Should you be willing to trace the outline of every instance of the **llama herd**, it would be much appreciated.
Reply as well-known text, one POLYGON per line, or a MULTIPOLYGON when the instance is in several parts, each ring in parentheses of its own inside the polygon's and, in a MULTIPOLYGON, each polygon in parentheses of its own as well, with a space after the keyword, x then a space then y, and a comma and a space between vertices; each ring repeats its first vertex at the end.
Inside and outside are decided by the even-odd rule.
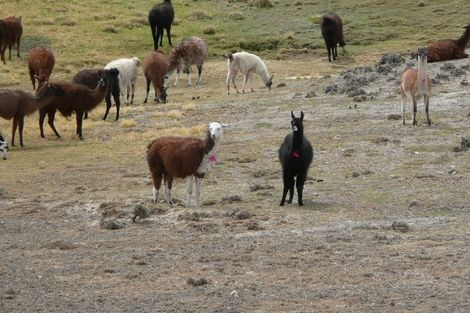
MULTIPOLYGON (((103 120, 107 119, 114 98, 116 109, 115 121, 119 120, 119 112, 122 98, 129 105, 134 103, 135 89, 141 62, 138 57, 122 58, 111 61, 100 69, 84 69, 75 74, 71 82, 51 82, 50 78, 55 64, 54 52, 48 47, 35 47, 29 52, 27 60, 29 73, 35 94, 31 94, 22 90, 0 90, 0 118, 13 119, 11 145, 15 146, 15 132, 19 129, 20 145, 23 146, 24 117, 38 110, 39 116, 40 135, 44 138, 43 124, 47 114, 48 124, 56 136, 61 137, 54 124, 56 111, 67 117, 75 114, 77 136, 83 140, 82 125, 87 113, 97 107, 104 99, 107 105, 103 120)), ((224 123, 211 122, 205 139, 173 137, 161 137, 148 144, 147 159, 153 182, 153 200, 157 203, 162 180, 164 184, 166 201, 172 205, 171 190, 174 178, 187 178, 187 194, 186 205, 190 207, 193 184, 196 184, 196 208, 201 206, 200 193, 201 181, 217 161, 216 154, 223 135, 224 123)), ((155 102, 167 103, 169 78, 176 70, 175 87, 179 82, 181 71, 188 71, 188 85, 191 85, 192 64, 198 68, 197 84, 201 84, 203 67, 208 55, 208 43, 197 36, 186 37, 173 47, 171 40, 171 27, 175 14, 171 0, 166 0, 150 9, 148 17, 155 49, 147 55, 142 65, 146 83, 145 103, 147 103, 151 83, 155 93, 155 102), (168 42, 172 49, 168 56, 158 48, 163 44, 164 29, 167 33, 168 42)), ((416 125, 417 100, 423 97, 428 126, 432 124, 429 115, 429 103, 431 91, 431 81, 427 73, 427 63, 469 57, 464 51, 470 40, 470 24, 460 38, 437 41, 417 50, 417 68, 407 68, 402 74, 400 87, 403 125, 405 125, 405 102, 410 97, 413 117, 412 125, 416 125)), ((280 204, 284 206, 288 192, 287 204, 292 202, 296 185, 299 205, 303 205, 303 187, 313 156, 313 148, 304 136, 303 127, 304 112, 298 118, 291 112, 291 133, 286 136, 279 149, 279 158, 282 169, 284 187, 280 204)), ((249 82, 251 91, 251 74, 256 73, 267 88, 271 89, 273 77, 260 57, 251 53, 234 51, 223 54, 227 61, 227 75, 226 79, 227 93, 230 94, 230 84, 239 93, 235 80, 239 71, 244 75, 242 93, 249 82)), ((335 13, 328 13, 320 19, 320 30, 325 42, 329 63, 337 59, 337 46, 345 47, 342 19, 335 13)), ((0 58, 5 64, 5 52, 8 47, 11 61, 11 49, 16 45, 18 58, 21 37, 23 30, 21 17, 8 17, 0 21, 0 58)), ((0 152, 5 160, 9 149, 6 137, 0 133, 0 152)))

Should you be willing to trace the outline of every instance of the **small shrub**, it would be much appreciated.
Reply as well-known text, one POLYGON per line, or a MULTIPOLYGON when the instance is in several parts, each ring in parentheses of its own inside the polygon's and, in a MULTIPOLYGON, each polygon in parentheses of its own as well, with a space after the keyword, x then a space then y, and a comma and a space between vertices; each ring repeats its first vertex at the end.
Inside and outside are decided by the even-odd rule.
POLYGON ((112 26, 107 26, 103 28, 103 32, 112 33, 118 33, 118 31, 116 27, 112 26))
POLYGON ((241 20, 245 18, 245 17, 242 13, 236 12, 231 14, 230 14, 229 18, 233 20, 241 20))
POLYGON ((273 6, 270 0, 255 0, 251 3, 255 6, 259 8, 269 8, 273 6))
POLYGON ((203 11, 195 10, 197 11, 194 11, 186 17, 190 20, 193 21, 203 20, 210 19, 211 19, 211 16, 210 16, 203 11))
POLYGON ((135 120, 131 119, 122 119, 121 123, 121 127, 126 128, 128 128, 133 127, 137 125, 137 122, 135 120))
POLYGON ((207 26, 207 27, 203 29, 203 34, 207 34, 210 35, 215 34, 216 30, 215 31, 215 27, 211 26, 207 26))

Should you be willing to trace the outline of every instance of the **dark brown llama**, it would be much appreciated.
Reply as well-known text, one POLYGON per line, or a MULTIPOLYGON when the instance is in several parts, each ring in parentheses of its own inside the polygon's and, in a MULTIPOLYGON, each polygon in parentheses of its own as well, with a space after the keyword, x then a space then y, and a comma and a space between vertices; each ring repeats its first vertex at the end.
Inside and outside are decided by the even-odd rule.
POLYGON ((337 57, 337 46, 345 47, 343 35, 343 26, 341 18, 335 13, 330 13, 325 15, 321 18, 320 25, 321 32, 325 42, 328 53, 329 62, 331 62, 331 58, 332 56, 334 61, 337 57))
POLYGON ((465 50, 468 45, 470 41, 470 24, 464 27, 465 30, 463 34, 460 38, 456 40, 448 39, 432 42, 427 46, 428 50, 428 57, 427 62, 429 63, 457 59, 466 58, 469 56, 465 52, 465 50))
POLYGON ((23 33, 22 20, 21 16, 19 17, 10 16, 3 20, 4 28, 3 39, 0 43, 0 49, 1 59, 5 65, 5 51, 8 47, 9 51, 9 59, 11 62, 11 50, 14 45, 16 45, 17 53, 17 57, 20 58, 20 44, 22 33, 23 33))
POLYGON ((0 117, 7 119, 13 119, 12 130, 12 146, 15 146, 15 137, 16 129, 19 128, 20 141, 20 145, 23 146, 23 135, 24 117, 31 114, 37 110, 39 110, 48 105, 58 97, 63 96, 64 94, 63 90, 54 85, 46 83, 38 91, 36 97, 30 94, 21 90, 4 90, 0 91, 0 117))
MULTIPOLYGON (((115 68, 109 69, 85 69, 77 73, 73 78, 73 83, 81 84, 86 86, 90 89, 94 89, 98 84, 98 83, 101 78, 101 73, 108 78, 108 90, 105 97, 106 105, 107 107, 105 116, 103 118, 104 121, 111 105, 111 95, 112 95, 119 108, 120 104, 120 91, 118 75, 119 75, 119 70, 115 68)), ((88 112, 84 112, 84 119, 88 119, 88 112)), ((119 118, 119 114, 116 115, 116 121, 119 118)))
POLYGON ((30 50, 28 57, 28 65, 30 78, 32 82, 33 89, 36 89, 36 78, 38 81, 38 90, 47 80, 48 82, 56 61, 52 52, 49 48, 43 47, 36 47, 30 50))
POLYGON ((80 84, 70 83, 56 83, 52 84, 64 90, 65 95, 61 97, 55 97, 48 106, 45 107, 40 110, 39 121, 41 137, 45 138, 43 128, 43 124, 46 113, 48 116, 48 123, 58 138, 60 138, 60 136, 54 125, 54 120, 57 109, 63 116, 68 117, 75 113, 77 126, 76 132, 80 139, 83 140, 82 131, 83 112, 88 112, 95 108, 104 98, 106 96, 108 84, 108 80, 106 77, 102 77, 95 89, 92 90, 85 86, 80 84))

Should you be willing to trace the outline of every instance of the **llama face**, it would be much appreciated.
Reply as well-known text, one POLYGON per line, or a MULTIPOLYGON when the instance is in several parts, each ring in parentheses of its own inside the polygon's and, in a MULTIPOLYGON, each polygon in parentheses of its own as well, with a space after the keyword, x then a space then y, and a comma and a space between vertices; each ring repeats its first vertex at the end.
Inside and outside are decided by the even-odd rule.
POLYGON ((421 47, 420 48, 419 47, 417 52, 418 56, 418 59, 425 60, 427 60, 428 48, 426 47, 421 47))
POLYGON ((217 122, 211 122, 209 125, 209 130, 211 137, 214 141, 218 140, 222 137, 223 133, 223 125, 217 122))
POLYGON ((304 115, 302 111, 301 113, 301 117, 299 118, 295 117, 292 111, 291 112, 291 116, 292 118, 291 123, 292 131, 295 132, 299 131, 303 131, 303 119, 304 115))
POLYGON ((0 136, 0 152, 1 152, 3 156, 3 160, 6 160, 7 158, 8 150, 9 150, 8 146, 8 142, 6 138, 2 138, 4 137, 1 135, 0 136))
POLYGON ((167 98, 168 96, 167 91, 168 87, 163 86, 160 91, 159 99, 155 99, 158 101, 156 102, 161 101, 162 103, 166 103, 167 102, 167 98))
POLYGON ((274 74, 270 77, 270 78, 268 82, 266 84, 266 88, 267 86, 269 90, 271 90, 272 82, 272 81, 274 74))

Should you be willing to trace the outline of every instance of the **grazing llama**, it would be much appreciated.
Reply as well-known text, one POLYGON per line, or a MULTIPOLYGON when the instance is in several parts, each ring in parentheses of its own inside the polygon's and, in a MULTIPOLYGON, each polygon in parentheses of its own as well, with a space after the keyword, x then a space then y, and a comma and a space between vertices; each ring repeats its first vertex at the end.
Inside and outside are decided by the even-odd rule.
POLYGON ((165 86, 166 74, 168 70, 169 61, 166 55, 162 51, 158 50, 149 54, 144 61, 143 65, 144 75, 146 79, 146 84, 147 88, 144 103, 147 103, 151 83, 153 84, 155 95, 155 100, 157 103, 161 101, 161 102, 166 103, 167 99, 167 93, 166 91, 168 87, 165 86))
POLYGON ((173 178, 184 178, 188 177, 187 186, 187 196, 186 207, 190 206, 193 182, 194 176, 196 187, 196 207, 200 209, 200 195, 201 181, 205 174, 210 172, 213 166, 217 161, 216 153, 223 135, 223 125, 217 122, 213 122, 209 124, 208 132, 204 141, 196 138, 168 137, 162 137, 155 140, 148 145, 147 158, 149 167, 153 181, 153 194, 154 202, 157 203, 162 179, 164 180, 165 188, 165 198, 170 205, 172 204, 171 193, 173 178))
POLYGON ((341 18, 335 13, 330 13, 325 15, 321 18, 320 25, 321 32, 325 42, 328 54, 329 63, 331 60, 332 56, 335 61, 337 57, 337 46, 345 47, 343 35, 343 26, 341 18))
POLYGON ((279 157, 282 167, 284 187, 280 206, 284 205, 287 193, 289 190, 289 198, 288 203, 292 203, 294 192, 294 184, 297 188, 298 198, 298 205, 301 206, 303 205, 302 195, 304 183, 307 177, 308 170, 313 158, 313 149, 309 141, 304 137, 303 130, 303 122, 304 114, 301 110, 301 118, 296 118, 291 110, 291 119, 292 133, 286 136, 279 150, 279 157))
POLYGON ((402 74, 400 87, 402 111, 402 117, 403 125, 405 125, 405 103, 408 96, 412 99, 411 106, 413 114, 413 125, 417 125, 416 115, 417 111, 417 100, 421 97, 423 97, 428 125, 432 125, 429 116, 429 100, 431 93, 431 81, 427 73, 427 61, 428 47, 418 48, 417 54, 418 56, 417 68, 407 68, 402 74))
POLYGON ((244 76, 243 92, 245 92, 245 88, 248 81, 250 81, 250 87, 252 92, 255 92, 251 86, 251 73, 255 73, 261 77, 263 81, 267 88, 271 89, 272 83, 272 79, 274 75, 270 76, 266 66, 264 62, 256 55, 250 53, 244 52, 239 52, 235 53, 227 53, 223 55, 228 61, 228 72, 226 82, 228 93, 230 95, 230 83, 232 83, 238 94, 240 92, 236 86, 235 79, 239 70, 244 76))
POLYGON ((29 73, 32 83, 34 89, 36 89, 35 83, 37 78, 38 81, 38 90, 45 82, 49 81, 49 79, 56 61, 52 52, 49 48, 43 47, 36 47, 30 50, 28 57, 28 65, 29 73))
POLYGON ((169 57, 170 61, 167 75, 169 78, 176 69, 177 73, 174 86, 178 86, 180 75, 182 69, 188 69, 188 85, 191 86, 191 76, 192 72, 191 65, 196 64, 198 71, 198 76, 197 83, 201 84, 201 77, 204 63, 207 58, 208 52, 208 46, 206 41, 198 37, 192 36, 193 37, 186 38, 179 42, 172 50, 169 57))

